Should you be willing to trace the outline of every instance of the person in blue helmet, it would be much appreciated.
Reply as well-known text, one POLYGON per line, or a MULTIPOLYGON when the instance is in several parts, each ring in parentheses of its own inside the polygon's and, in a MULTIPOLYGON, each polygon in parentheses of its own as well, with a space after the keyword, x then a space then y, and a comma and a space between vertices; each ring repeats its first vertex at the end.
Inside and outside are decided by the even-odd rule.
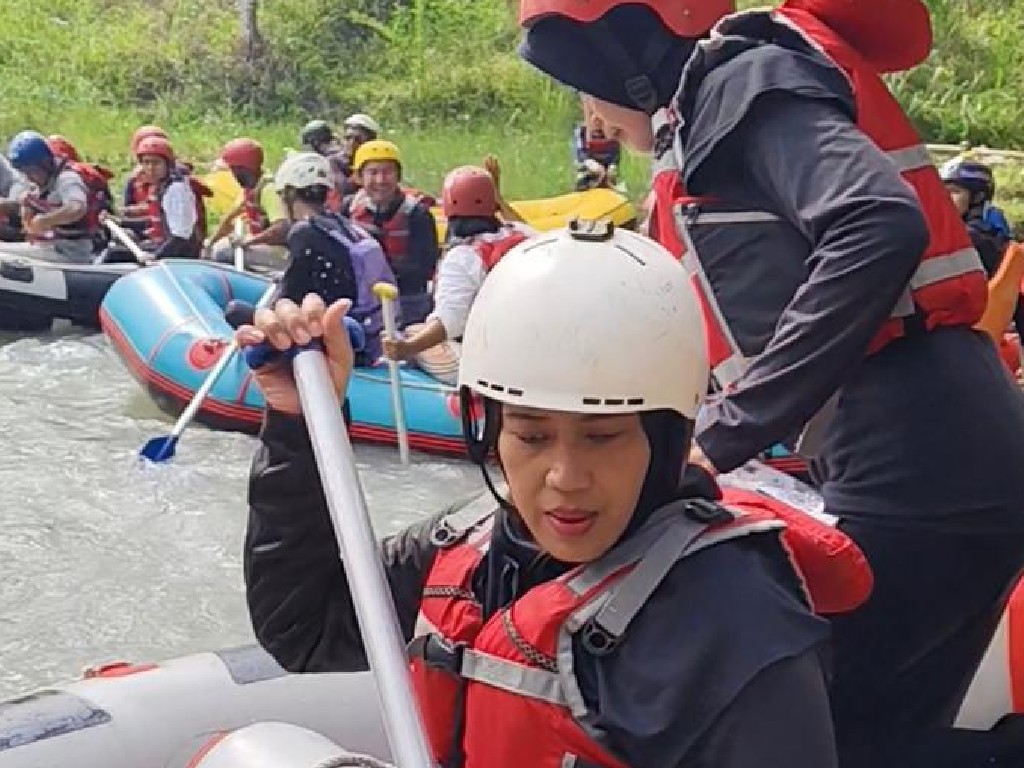
MULTIPOLYGON (((1012 238, 1010 227, 1002 213, 993 203, 995 188, 994 176, 990 167, 980 162, 963 158, 955 158, 941 166, 941 176, 953 201, 966 224, 973 243, 979 254, 990 279, 996 274, 1012 238)), ((1012 320, 1019 333, 1024 333, 1024 308, 1019 301, 1012 320)))
POLYGON ((23 131, 12 139, 7 153, 11 164, 23 177, 14 181, 9 192, 9 199, 17 202, 26 238, 36 246, 32 253, 38 257, 83 264, 91 262, 95 227, 90 226, 88 214, 88 188, 79 174, 72 169, 66 160, 55 157, 44 136, 34 131, 23 131))
MULTIPOLYGON (((717 390, 699 415, 692 458, 717 474, 732 471, 775 443, 794 441, 810 460, 828 510, 865 552, 875 574, 874 592, 863 608, 833 620, 833 709, 842 768, 879 768, 950 765, 936 743, 946 738, 1024 564, 1024 402, 989 337, 974 330, 987 302, 986 272, 921 140, 881 75, 908 70, 927 58, 931 43, 929 11, 921 0, 876 5, 842 0, 786 0, 778 8, 738 12, 731 0, 520 0, 521 56, 552 78, 587 95, 597 114, 636 150, 653 151, 652 117, 668 108, 677 171, 656 180, 657 238, 685 262, 708 301, 710 331, 730 352, 713 362, 717 390)), ((981 733, 977 743, 985 751, 993 734, 981 733)))

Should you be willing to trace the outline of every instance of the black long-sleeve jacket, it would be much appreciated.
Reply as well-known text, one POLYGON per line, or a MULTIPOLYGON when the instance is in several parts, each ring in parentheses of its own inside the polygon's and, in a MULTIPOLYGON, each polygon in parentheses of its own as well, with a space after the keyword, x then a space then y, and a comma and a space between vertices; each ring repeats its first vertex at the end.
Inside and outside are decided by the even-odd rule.
MULTIPOLYGON (((827 624, 807 611, 777 541, 771 536, 754 536, 715 546, 678 563, 631 626, 627 638, 614 654, 598 659, 576 648, 574 666, 585 701, 598 714, 595 724, 608 748, 632 768, 829 768, 836 765, 825 678, 818 650, 827 637, 827 624)), ((249 608, 257 639, 289 672, 319 672, 364 669, 367 662, 310 445, 301 420, 270 412, 250 480, 250 508, 244 566, 249 608)), ((382 541, 381 551, 404 636, 411 640, 423 586, 437 550, 427 536, 437 515, 382 541)), ((513 543, 497 524, 491 552, 501 552, 520 566, 516 595, 561 572, 549 562, 541 568, 528 565, 535 557, 518 557, 513 543)), ((478 573, 478 590, 487 592, 486 574, 478 573)))

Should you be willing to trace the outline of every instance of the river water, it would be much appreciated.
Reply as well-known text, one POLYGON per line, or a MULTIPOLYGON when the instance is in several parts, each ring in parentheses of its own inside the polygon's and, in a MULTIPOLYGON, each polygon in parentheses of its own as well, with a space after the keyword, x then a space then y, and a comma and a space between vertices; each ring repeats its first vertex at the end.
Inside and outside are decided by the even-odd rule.
MULTIPOLYGON (((241 547, 246 515, 246 484, 255 438, 192 427, 180 440, 175 458, 165 465, 142 467, 136 453, 145 440, 168 432, 171 421, 159 413, 122 366, 103 335, 63 330, 45 336, 18 338, 0 336, 0 697, 78 676, 86 665, 117 659, 149 661, 252 641, 241 575, 241 547)), ((451 499, 481 487, 479 472, 467 464, 415 454, 412 466, 403 468, 394 449, 358 446, 357 460, 377 532, 386 533, 436 510, 451 499)))

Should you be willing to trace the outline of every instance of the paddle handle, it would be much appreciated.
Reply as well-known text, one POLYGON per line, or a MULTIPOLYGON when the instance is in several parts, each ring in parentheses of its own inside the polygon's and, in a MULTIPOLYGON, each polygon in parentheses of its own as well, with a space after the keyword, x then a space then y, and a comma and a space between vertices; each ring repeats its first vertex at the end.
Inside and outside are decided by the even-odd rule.
MULTIPOLYGON (((388 358, 388 363, 395 424, 398 441, 400 460, 403 465, 408 465, 410 461, 410 454, 408 433, 405 416, 404 401, 402 396, 400 372, 398 362, 388 358)), ((383 320, 385 331, 389 338, 397 340, 397 326, 395 314, 395 301, 399 294, 395 286, 386 282, 378 282, 373 287, 374 293, 381 299, 383 320)))
MULTIPOLYGON (((265 342, 245 349, 243 354, 248 365, 253 370, 257 369, 286 354, 293 355, 297 353, 294 346, 286 352, 282 352, 265 342)), ((346 315, 343 319, 343 324, 348 334, 348 338, 353 351, 357 352, 363 349, 365 345, 365 332, 360 323, 346 315)))
POLYGON ((144 264, 153 261, 152 255, 145 252, 125 230, 110 216, 103 217, 103 223, 110 231, 135 257, 139 262, 144 264))
POLYGON ((294 359, 294 374, 336 537, 353 599, 365 651, 378 688, 384 715, 385 728, 396 764, 402 768, 431 768, 432 764, 409 673, 404 641, 359 479, 337 396, 332 385, 325 357, 316 348, 298 351, 294 359))
MULTIPOLYGON (((185 410, 181 415, 172 430, 171 435, 175 438, 179 437, 198 411, 207 396, 231 361, 238 349, 238 342, 233 340, 223 352, 215 367, 209 373, 185 410)), ((277 287, 271 283, 267 288, 256 305, 257 309, 264 307, 271 299, 277 287)))

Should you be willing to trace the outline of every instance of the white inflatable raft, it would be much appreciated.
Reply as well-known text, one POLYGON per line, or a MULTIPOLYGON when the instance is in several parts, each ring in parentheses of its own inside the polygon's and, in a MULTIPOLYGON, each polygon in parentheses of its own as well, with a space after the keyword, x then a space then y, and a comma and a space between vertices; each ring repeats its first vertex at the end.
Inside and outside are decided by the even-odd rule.
MULTIPOLYGON (((0 765, 4 768, 196 768, 202 755, 218 755, 211 742, 221 740, 221 735, 262 721, 300 725, 353 752, 388 760, 390 755, 371 673, 289 675, 258 646, 190 656, 159 664, 134 665, 119 663, 87 671, 85 679, 67 685, 53 686, 0 703, 0 765)), ((227 744, 218 751, 222 757, 227 744)))

